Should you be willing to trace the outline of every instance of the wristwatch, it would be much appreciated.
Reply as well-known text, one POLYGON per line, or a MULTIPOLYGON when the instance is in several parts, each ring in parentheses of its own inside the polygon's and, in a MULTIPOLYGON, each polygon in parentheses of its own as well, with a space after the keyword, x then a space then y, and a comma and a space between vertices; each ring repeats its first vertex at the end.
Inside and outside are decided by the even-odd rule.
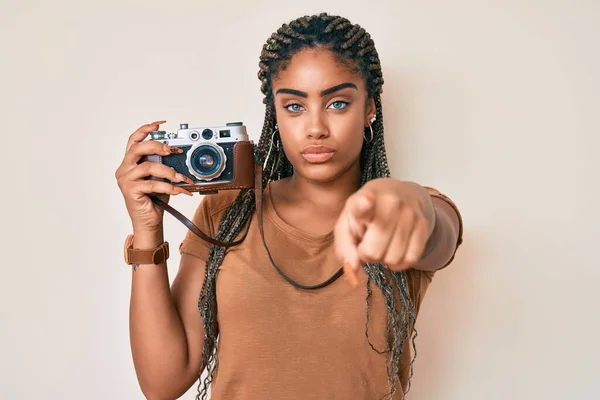
POLYGON ((134 235, 131 234, 126 237, 124 248, 124 256, 126 264, 130 265, 153 264, 160 264, 165 262, 169 257, 169 243, 165 241, 158 247, 150 249, 134 249, 133 246, 134 235))

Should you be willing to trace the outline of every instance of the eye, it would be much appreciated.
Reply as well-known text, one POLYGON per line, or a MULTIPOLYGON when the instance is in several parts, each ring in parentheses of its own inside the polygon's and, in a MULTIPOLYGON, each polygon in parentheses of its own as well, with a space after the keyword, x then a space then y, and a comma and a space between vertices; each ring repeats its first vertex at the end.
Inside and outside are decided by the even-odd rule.
POLYGON ((296 103, 294 103, 292 104, 286 105, 284 108, 291 112, 298 112, 302 111, 303 107, 300 105, 296 103))
POLYGON ((347 107, 349 103, 344 101, 335 101, 329 106, 336 110, 341 110, 347 107))

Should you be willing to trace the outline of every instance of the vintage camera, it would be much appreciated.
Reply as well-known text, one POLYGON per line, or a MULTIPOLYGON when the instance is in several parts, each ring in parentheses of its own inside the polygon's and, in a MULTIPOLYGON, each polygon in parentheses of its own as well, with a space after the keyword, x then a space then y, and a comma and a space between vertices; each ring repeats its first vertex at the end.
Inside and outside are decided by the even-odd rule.
POLYGON ((152 179, 166 181, 176 186, 180 186, 191 192, 208 193, 214 193, 220 190, 254 188, 254 147, 253 142, 249 140, 246 128, 242 122, 231 122, 223 126, 190 128, 187 123, 180 124, 180 128, 174 133, 168 133, 164 131, 154 131, 150 133, 150 140, 156 140, 168 145, 181 148, 184 153, 165 156, 155 155, 145 156, 141 161, 149 161, 158 162, 173 168, 178 172, 192 179, 196 183, 192 185, 184 182, 172 182, 158 177, 148 177, 152 179))

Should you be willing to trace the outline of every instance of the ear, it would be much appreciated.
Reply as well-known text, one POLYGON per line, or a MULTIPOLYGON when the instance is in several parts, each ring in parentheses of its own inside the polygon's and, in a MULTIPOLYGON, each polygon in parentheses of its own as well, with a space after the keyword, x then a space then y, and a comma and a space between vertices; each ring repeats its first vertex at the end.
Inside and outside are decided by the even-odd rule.
POLYGON ((373 120, 374 120, 376 113, 376 107, 375 102, 373 98, 369 98, 371 99, 368 99, 365 108, 365 127, 368 127, 373 120))

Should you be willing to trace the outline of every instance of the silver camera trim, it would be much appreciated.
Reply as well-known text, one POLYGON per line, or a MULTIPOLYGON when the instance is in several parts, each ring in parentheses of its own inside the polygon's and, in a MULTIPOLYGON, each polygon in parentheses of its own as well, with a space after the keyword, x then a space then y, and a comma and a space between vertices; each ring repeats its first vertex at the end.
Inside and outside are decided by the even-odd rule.
POLYGON ((227 157, 222 147, 218 143, 229 144, 241 141, 250 141, 246 126, 241 122, 233 122, 220 126, 209 126, 191 127, 186 123, 179 124, 180 128, 175 133, 164 131, 151 131, 149 140, 156 140, 168 145, 175 147, 191 146, 187 152, 185 163, 189 173, 199 180, 207 182, 218 178, 226 168, 227 162, 227 157), (223 162, 220 168, 212 174, 203 176, 193 169, 191 163, 191 156, 198 147, 205 145, 213 147, 222 158, 223 162), (202 136, 203 130, 208 130, 212 131, 212 135, 210 139, 206 139, 202 136), (199 135, 197 139, 192 139, 190 136, 195 133, 199 135), (228 136, 221 136, 223 131, 228 131, 228 136))
POLYGON ((186 155, 186 165, 190 174, 202 181, 210 181, 220 176, 225 169, 226 168, 227 158, 221 146, 219 146, 213 142, 207 141, 197 143, 191 147, 188 151, 186 155), (222 158, 222 162, 220 167, 212 174, 208 175, 204 175, 198 174, 196 170, 192 167, 191 162, 191 156, 197 148, 201 147, 204 146, 208 146, 214 148, 219 154, 222 158))

